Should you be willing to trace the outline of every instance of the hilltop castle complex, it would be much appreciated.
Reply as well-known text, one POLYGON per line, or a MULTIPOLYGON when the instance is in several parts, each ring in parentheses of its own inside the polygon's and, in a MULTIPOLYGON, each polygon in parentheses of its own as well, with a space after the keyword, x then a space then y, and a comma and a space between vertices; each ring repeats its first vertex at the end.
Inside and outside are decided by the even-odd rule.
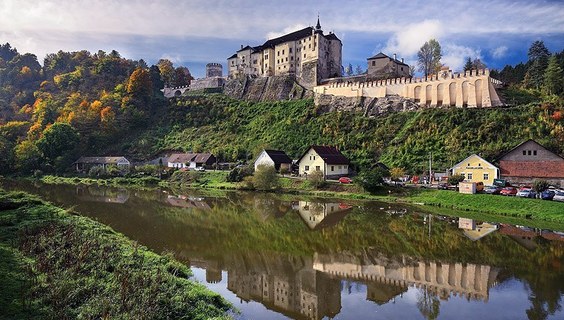
POLYGON ((267 41, 263 44, 255 47, 247 46, 241 46, 240 50, 227 59, 229 79, 242 75, 262 77, 289 75, 295 76, 296 81, 301 85, 307 88, 311 88, 319 83, 323 79, 341 76, 342 54, 342 43, 334 33, 324 34, 318 18, 316 27, 308 27, 267 41))

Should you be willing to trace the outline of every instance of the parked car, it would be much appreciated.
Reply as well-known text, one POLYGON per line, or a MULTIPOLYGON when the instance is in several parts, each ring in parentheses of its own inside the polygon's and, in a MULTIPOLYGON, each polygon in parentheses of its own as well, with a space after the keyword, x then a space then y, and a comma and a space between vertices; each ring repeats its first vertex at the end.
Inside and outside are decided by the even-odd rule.
POLYGON ((517 197, 531 198, 535 198, 536 194, 532 189, 525 188, 521 188, 516 194, 517 197))
POLYGON ((557 190, 556 192, 555 190, 555 195, 554 195, 552 200, 557 201, 564 202, 564 190, 557 190))
POLYGON ((205 172, 206 171, 204 167, 197 167, 196 166, 195 171, 205 172))
POLYGON ((541 199, 546 200, 553 200, 553 196, 554 197, 556 192, 554 190, 550 190, 546 189, 548 190, 542 191, 540 195, 541 199))
POLYGON ((441 183, 438 185, 438 189, 441 190, 447 190, 449 189, 449 185, 446 183, 441 183))
POLYGON ((496 185, 492 186, 487 186, 484 188, 484 192, 487 194, 500 194, 500 193, 503 188, 498 186, 494 186, 496 185))
POLYGON ((501 195, 510 196, 515 196, 517 194, 518 190, 514 187, 504 187, 500 192, 501 195))
POLYGON ((348 177, 342 177, 338 179, 339 183, 346 184, 350 184, 352 183, 352 179, 348 177))

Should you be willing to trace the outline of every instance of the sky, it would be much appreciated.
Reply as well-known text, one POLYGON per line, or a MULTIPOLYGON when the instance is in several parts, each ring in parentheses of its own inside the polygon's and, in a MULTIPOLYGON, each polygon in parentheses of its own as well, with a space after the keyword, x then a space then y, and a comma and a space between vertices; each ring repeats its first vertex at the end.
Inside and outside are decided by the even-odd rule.
POLYGON ((318 15, 324 32, 333 31, 343 42, 343 65, 366 67, 366 59, 380 52, 402 58, 410 65, 416 65, 417 50, 429 39, 434 38, 441 44, 443 55, 442 62, 456 72, 462 69, 466 57, 478 58, 492 69, 527 61, 527 49, 533 41, 542 40, 552 53, 564 50, 564 1, 480 0, 423 1, 355 0, 288 0, 280 1, 258 0, 79 0, 0 0, 0 43, 9 43, 21 53, 36 54, 41 64, 46 54, 60 51, 87 50, 91 52, 116 50, 124 57, 137 60, 142 59, 152 65, 162 58, 170 59, 176 66, 187 66, 196 78, 205 76, 205 63, 214 62, 222 63, 226 73, 226 59, 238 50, 241 45, 259 45, 268 39, 316 24, 318 15))

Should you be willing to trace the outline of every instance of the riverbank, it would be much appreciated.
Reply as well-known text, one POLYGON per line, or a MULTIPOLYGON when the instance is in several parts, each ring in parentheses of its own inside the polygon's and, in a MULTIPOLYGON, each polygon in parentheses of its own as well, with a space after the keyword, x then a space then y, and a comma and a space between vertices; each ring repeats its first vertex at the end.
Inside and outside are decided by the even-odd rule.
MULTIPOLYGON (((359 185, 353 184, 346 185, 330 182, 318 190, 305 180, 286 177, 280 177, 280 187, 276 192, 283 194, 296 194, 315 197, 363 200, 371 200, 402 203, 421 206, 428 211, 436 211, 440 208, 449 210, 440 210, 444 214, 458 216, 468 216, 470 212, 475 216, 481 216, 489 219, 497 217, 500 222, 531 225, 539 227, 547 225, 539 222, 549 222, 552 229, 564 230, 564 203, 535 199, 528 199, 485 194, 478 194, 470 195, 444 190, 427 189, 411 187, 382 187, 378 193, 374 194, 367 193, 359 185)), ((201 190, 246 190, 243 183, 226 182, 225 178, 228 172, 218 171, 196 173, 181 181, 164 180, 150 185, 144 185, 136 180, 128 181, 128 178, 101 179, 81 178, 72 178, 49 176, 41 178, 42 182, 50 184, 66 184, 105 185, 135 187, 161 187, 179 190, 190 188, 201 190)))
POLYGON ((0 309, 4 318, 86 318, 119 318, 152 319, 186 318, 191 319, 227 318, 230 306, 221 296, 190 280, 191 271, 188 267, 178 262, 171 256, 162 256, 154 253, 101 224, 51 205, 34 196, 20 192, 6 192, 0 188, 0 309))

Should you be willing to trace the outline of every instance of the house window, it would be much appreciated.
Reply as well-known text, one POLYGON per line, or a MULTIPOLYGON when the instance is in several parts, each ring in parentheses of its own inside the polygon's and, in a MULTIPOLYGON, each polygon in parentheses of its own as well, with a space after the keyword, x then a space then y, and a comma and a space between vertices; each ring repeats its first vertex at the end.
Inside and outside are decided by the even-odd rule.
POLYGON ((313 156, 313 160, 316 160, 316 156, 313 156))
POLYGON ((537 150, 534 150, 533 153, 534 156, 538 155, 537 154, 537 150))
POLYGON ((527 152, 530 157, 531 154, 531 150, 528 150, 527 152))
POLYGON ((316 166, 316 171, 320 171, 320 166, 316 166))
POLYGON ((335 171, 334 166, 331 166, 331 171, 335 171))
POLYGON ((523 155, 526 155, 526 151, 524 150, 522 151, 523 155))
POLYGON ((464 173, 459 174, 463 177, 462 178, 466 179, 465 173, 464 173))
POLYGON ((305 171, 309 171, 309 166, 305 166, 305 171))
POLYGON ((488 173, 484 173, 483 176, 483 180, 489 180, 489 174, 488 173))
POLYGON ((472 180, 473 174, 471 173, 469 173, 467 178, 468 180, 472 180))

